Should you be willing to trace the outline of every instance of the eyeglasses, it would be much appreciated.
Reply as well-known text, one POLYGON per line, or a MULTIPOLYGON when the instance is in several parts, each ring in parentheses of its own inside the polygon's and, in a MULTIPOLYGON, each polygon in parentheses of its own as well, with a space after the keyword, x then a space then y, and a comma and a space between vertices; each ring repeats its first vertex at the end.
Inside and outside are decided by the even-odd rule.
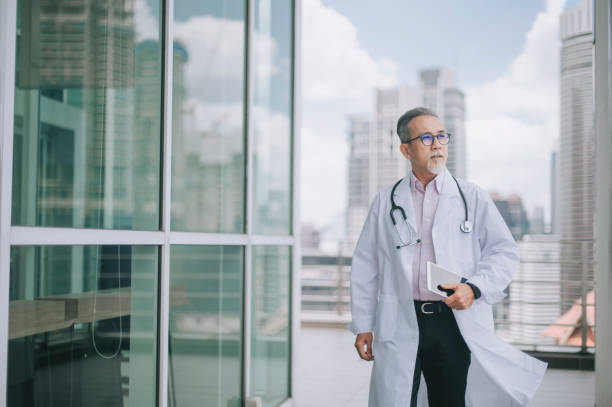
POLYGON ((410 143, 412 141, 420 138, 422 142, 425 146, 430 146, 434 143, 434 138, 437 138, 438 142, 442 145, 448 144, 450 139, 451 135, 450 133, 441 133, 434 135, 429 133, 425 133, 421 135, 408 140, 404 144, 410 143))

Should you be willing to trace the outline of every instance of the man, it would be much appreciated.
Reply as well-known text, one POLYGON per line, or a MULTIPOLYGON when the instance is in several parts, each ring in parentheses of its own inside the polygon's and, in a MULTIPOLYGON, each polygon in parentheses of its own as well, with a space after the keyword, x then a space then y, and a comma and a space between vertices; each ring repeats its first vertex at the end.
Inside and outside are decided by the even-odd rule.
POLYGON ((546 364, 528 356, 499 339, 493 331, 492 304, 501 300, 519 262, 517 246, 502 218, 486 192, 471 183, 454 178, 445 167, 450 136, 434 112, 424 108, 414 108, 399 118, 397 128, 402 156, 411 161, 412 173, 396 184, 381 191, 374 199, 353 256, 351 276, 351 329, 357 336, 355 345, 362 360, 374 361, 370 388, 369 405, 382 407, 427 405, 432 406, 509 406, 526 405, 536 392, 546 368, 546 364), (461 283, 445 284, 441 286, 449 294, 446 298, 427 289, 426 262, 435 263, 463 277, 461 283))

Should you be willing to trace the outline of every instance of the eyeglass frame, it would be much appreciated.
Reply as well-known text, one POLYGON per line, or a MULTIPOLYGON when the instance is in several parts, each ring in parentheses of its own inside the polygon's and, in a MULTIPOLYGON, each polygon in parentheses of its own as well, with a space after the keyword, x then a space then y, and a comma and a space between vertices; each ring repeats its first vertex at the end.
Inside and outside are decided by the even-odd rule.
POLYGON ((443 132, 436 134, 427 133, 417 136, 402 143, 403 144, 407 144, 417 139, 421 139, 421 142, 426 146, 430 146, 434 144, 434 139, 437 140, 440 145, 448 145, 452 134, 451 133, 443 132), (431 144, 427 144, 423 141, 423 137, 427 135, 432 136, 432 140, 431 144), (448 139, 449 140, 445 143, 440 142, 440 140, 438 137, 441 135, 446 135, 448 139))

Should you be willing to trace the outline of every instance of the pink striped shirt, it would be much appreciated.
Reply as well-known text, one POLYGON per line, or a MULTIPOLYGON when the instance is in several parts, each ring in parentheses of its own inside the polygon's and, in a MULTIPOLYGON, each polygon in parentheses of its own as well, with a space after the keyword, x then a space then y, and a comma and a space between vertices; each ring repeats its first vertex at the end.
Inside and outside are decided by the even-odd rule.
POLYGON ((427 289, 426 276, 426 267, 427 261, 435 262, 435 253, 432 238, 432 230, 433 222, 444 180, 444 172, 438 175, 424 187, 411 171, 410 178, 410 186, 414 209, 417 233, 422 241, 415 248, 412 267, 413 273, 413 295, 415 300, 426 300, 441 301, 443 298, 431 292, 427 289))

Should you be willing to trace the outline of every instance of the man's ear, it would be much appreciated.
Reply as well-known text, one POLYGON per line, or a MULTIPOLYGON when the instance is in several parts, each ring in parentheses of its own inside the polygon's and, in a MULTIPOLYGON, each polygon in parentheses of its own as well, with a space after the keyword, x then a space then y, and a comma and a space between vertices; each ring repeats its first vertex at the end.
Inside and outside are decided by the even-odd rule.
POLYGON ((399 147, 401 152, 404 157, 410 161, 411 159, 411 155, 410 153, 408 144, 401 143, 399 147))

